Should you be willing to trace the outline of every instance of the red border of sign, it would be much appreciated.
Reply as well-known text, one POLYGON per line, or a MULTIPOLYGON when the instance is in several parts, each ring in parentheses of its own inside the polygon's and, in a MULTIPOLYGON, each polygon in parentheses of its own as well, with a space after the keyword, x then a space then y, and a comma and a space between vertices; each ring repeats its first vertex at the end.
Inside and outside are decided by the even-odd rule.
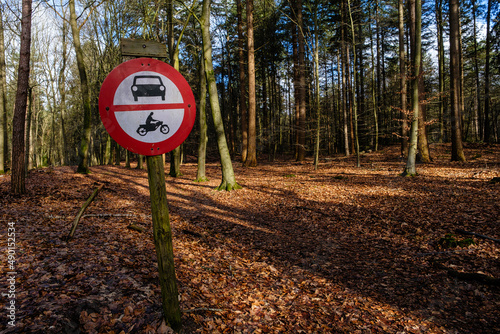
POLYGON ((162 154, 171 151, 179 146, 185 141, 192 129, 196 115, 196 106, 194 96, 188 83, 184 77, 176 70, 171 66, 161 61, 150 58, 138 58, 130 60, 119 65, 110 72, 102 84, 99 96, 99 112, 103 124, 110 136, 121 146, 132 152, 149 156, 162 154), (162 142, 154 143, 150 143, 142 142, 129 136, 120 126, 115 116, 115 111, 131 108, 137 110, 148 110, 158 108, 158 105, 134 105, 133 107, 113 105, 114 96, 118 87, 123 80, 132 74, 141 71, 150 71, 160 73, 172 81, 177 87, 182 95, 183 103, 175 105, 175 108, 184 108, 184 116, 179 129, 170 137, 162 142))

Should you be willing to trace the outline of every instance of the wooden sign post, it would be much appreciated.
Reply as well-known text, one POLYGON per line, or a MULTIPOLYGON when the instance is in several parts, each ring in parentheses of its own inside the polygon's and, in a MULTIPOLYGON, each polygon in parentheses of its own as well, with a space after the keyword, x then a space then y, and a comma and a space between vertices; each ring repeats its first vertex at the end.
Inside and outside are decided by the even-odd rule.
MULTIPOLYGON (((102 85, 99 97, 99 110, 102 122, 110 135, 118 144, 132 152, 147 156, 148 178, 150 193, 154 240, 157 256, 163 310, 166 321, 171 328, 178 330, 181 326, 181 318, 175 272, 172 240, 162 155, 178 147, 188 136, 193 126, 196 113, 194 96, 187 82, 181 74, 168 64, 151 58, 136 58, 120 64, 107 76, 102 85)), ((149 46, 141 41, 140 48, 129 46, 130 50, 145 49, 149 46)))

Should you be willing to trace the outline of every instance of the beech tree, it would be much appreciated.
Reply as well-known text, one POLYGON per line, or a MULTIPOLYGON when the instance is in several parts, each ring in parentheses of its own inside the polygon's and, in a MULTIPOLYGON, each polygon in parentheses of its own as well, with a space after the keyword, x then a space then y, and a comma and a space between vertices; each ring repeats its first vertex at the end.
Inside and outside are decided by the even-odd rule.
POLYGON ((222 119, 215 75, 213 67, 212 54, 212 45, 210 33, 210 10, 211 0, 203 0, 202 15, 200 19, 201 28, 203 43, 203 58, 206 78, 207 80, 210 104, 217 137, 217 143, 221 162, 222 174, 222 179, 221 183, 217 188, 217 190, 225 190, 230 191, 236 189, 241 188, 236 182, 228 147, 225 135, 224 126, 222 119))
POLYGON ((75 51, 78 70, 80 81, 80 85, 83 113, 83 128, 80 147, 80 160, 77 171, 79 173, 89 173, 89 147, 91 139, 91 111, 89 85, 87 75, 87 71, 84 60, 84 56, 80 40, 80 26, 78 25, 75 7, 75 0, 69 0, 68 5, 69 6, 70 18, 69 22, 71 29, 73 40, 73 44, 75 51))
POLYGON ((411 124, 408 155, 407 162, 403 175, 408 176, 413 176, 417 174, 416 169, 416 161, 418 137, 419 109, 419 79, 421 60, 421 0, 409 0, 410 11, 414 11, 414 15, 410 15, 410 20, 410 24, 415 26, 414 31, 410 33, 411 45, 411 61, 412 67, 411 90, 411 106, 413 111, 412 115, 411 124))
POLYGON ((12 193, 17 195, 24 194, 26 190, 25 185, 25 125, 27 101, 29 86, 30 63, 31 45, 31 26, 32 4, 31 0, 22 0, 22 7, 21 32, 20 56, 19 58, 18 77, 13 122, 12 147, 12 166, 11 189, 12 193))
POLYGON ((248 129, 247 150, 245 162, 245 166, 249 167, 253 167, 257 165, 256 130, 256 98, 255 67, 254 42, 253 19, 253 0, 246 0, 247 28, 248 77, 248 110, 247 114, 248 118, 247 121, 248 129))
POLYGON ((461 76, 460 65, 460 56, 461 52, 460 47, 460 33, 459 4, 458 0, 450 0, 449 5, 450 29, 450 83, 452 110, 451 118, 452 132, 452 161, 466 161, 463 150, 461 134, 462 133, 461 122, 462 109, 461 88, 460 80, 461 76))
POLYGON ((7 137, 8 133, 7 126, 7 106, 6 87, 5 54, 4 31, 3 19, 4 11, 4 4, 0 4, 0 174, 4 173, 6 169, 7 158, 8 152, 7 137))

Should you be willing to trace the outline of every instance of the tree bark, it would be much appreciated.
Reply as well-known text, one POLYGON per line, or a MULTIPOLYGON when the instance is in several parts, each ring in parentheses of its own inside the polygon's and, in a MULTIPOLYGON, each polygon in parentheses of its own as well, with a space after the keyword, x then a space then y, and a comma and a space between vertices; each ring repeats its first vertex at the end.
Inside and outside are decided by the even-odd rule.
POLYGON ((400 100, 400 106, 401 110, 400 114, 401 122, 401 154, 403 157, 407 157, 408 151, 408 133, 407 126, 408 128, 407 113, 407 100, 406 102, 407 96, 406 59, 405 44, 404 35, 405 31, 404 24, 404 7, 403 0, 398 0, 399 42, 399 55, 400 77, 400 87, 401 91, 400 100))
POLYGON ((80 30, 78 26, 75 8, 75 0, 69 0, 68 4, 70 13, 70 25, 72 33, 77 65, 80 81, 80 87, 84 114, 82 135, 80 149, 79 153, 80 157, 80 161, 76 172, 85 174, 89 173, 89 148, 91 136, 91 113, 90 96, 87 75, 84 60, 84 56, 80 40, 80 30))
POLYGON ((460 43, 460 36, 459 31, 460 27, 459 12, 459 5, 458 0, 450 0, 449 4, 450 30, 450 81, 452 117, 451 121, 452 129, 452 152, 451 161, 466 161, 463 150, 460 124, 463 106, 460 93, 461 89, 460 52, 461 54, 460 43))
MULTIPOLYGON (((350 155, 349 134, 349 123, 347 109, 347 102, 348 98, 347 87, 347 76, 349 75, 347 71, 347 50, 345 38, 345 24, 342 24, 341 31, 341 65, 342 73, 341 75, 342 79, 342 83, 341 87, 342 91, 342 102, 343 126, 343 135, 344 139, 345 155, 348 156, 350 155)), ((344 2, 341 2, 341 12, 342 22, 345 23, 345 17, 344 2)))
POLYGON ((29 86, 30 62, 31 28, 32 0, 22 0, 21 40, 18 73, 18 78, 14 112, 13 121, 12 152, 12 165, 11 192, 17 195, 24 194, 26 190, 25 185, 25 163, 25 123, 27 103, 27 98, 29 86))
MULTIPOLYGON (((360 167, 360 152, 359 148, 358 127, 358 120, 357 105, 356 98, 357 97, 353 96, 352 102, 353 106, 354 126, 354 136, 357 166, 360 167)), ((354 89, 352 90, 354 95, 356 90, 356 85, 357 81, 356 79, 357 75, 356 64, 355 32, 354 25, 352 17, 352 13, 350 0, 348 0, 348 9, 352 36, 353 60, 354 67, 353 84, 354 89)))
POLYGON ((249 167, 253 167, 257 166, 256 133, 256 93, 255 70, 254 41, 253 16, 253 0, 247 0, 246 3, 247 25, 248 73, 248 141, 247 156, 245 162, 245 166, 249 167))
MULTIPOLYGON (((170 59, 170 64, 177 70, 179 70, 179 66, 178 53, 175 52, 174 24, 173 0, 167 0, 167 41, 168 51, 170 59)), ((170 168, 169 175, 173 177, 178 177, 182 175, 180 170, 181 160, 181 147, 179 146, 170 152, 170 168)))
POLYGON ((480 138, 479 124, 480 114, 481 113, 480 108, 479 94, 480 88, 479 71, 478 56, 477 33, 477 27, 476 23, 477 21, 476 17, 477 5, 476 0, 471 1, 472 6, 473 24, 474 62, 474 73, 475 83, 474 100, 473 126, 473 140, 476 141, 480 138))
POLYGON ((444 78, 445 56, 444 52, 443 31, 442 8, 442 0, 436 0, 436 23, 437 27, 438 47, 438 90, 439 98, 438 96, 439 110, 438 114, 439 120, 439 127, 440 141, 444 141, 444 98, 445 82, 444 78))
POLYGON ((413 176, 417 174, 416 169, 416 159, 418 135, 419 109, 419 78, 421 59, 421 0, 409 0, 410 12, 415 14, 410 15, 410 25, 415 27, 410 33, 411 45, 412 71, 411 87, 412 93, 412 105, 413 115, 411 123, 409 148, 407 162, 403 175, 406 176, 413 176))
POLYGON ((4 174, 7 168, 8 154, 8 141, 7 118, 7 108, 6 85, 6 75, 5 52, 4 34, 3 17, 3 3, 0 6, 0 124, 0 174, 4 174))
POLYGON ((225 190, 229 191, 241 188, 236 182, 225 134, 220 108, 215 75, 213 67, 212 54, 212 48, 210 32, 210 0, 204 0, 202 13, 201 24, 203 43, 203 48, 205 72, 208 86, 211 109, 217 137, 217 142, 221 161, 222 173, 222 179, 221 183, 217 188, 217 190, 225 190))
POLYGON ((299 115, 297 137, 298 135, 298 151, 297 160, 302 162, 305 158, 306 150, 306 89, 305 47, 305 41, 302 10, 302 0, 294 0, 296 6, 295 7, 297 18, 298 61, 298 92, 299 102, 298 100, 299 109, 298 113, 299 115))
POLYGON ((484 124, 483 141, 489 144, 491 135, 491 125, 489 120, 490 114, 490 105, 491 101, 490 96, 490 61, 491 39, 491 30, 490 26, 491 22, 491 14, 492 0, 488 0, 487 15, 486 22, 487 20, 486 43, 485 68, 484 75, 485 81, 484 112, 484 124))
POLYGON ((206 174, 206 149, 208 140, 207 131, 206 109, 207 89, 207 85, 205 73, 203 53, 200 58, 200 80, 199 87, 200 91, 199 102, 199 119, 198 117, 200 135, 199 133, 198 156, 197 171, 197 175, 196 182, 203 182, 208 181, 206 174))
POLYGON ((239 101, 239 105, 241 117, 241 124, 242 144, 241 159, 244 164, 247 158, 248 140, 248 129, 246 95, 246 85, 245 66, 244 47, 243 24, 242 11, 242 7, 241 0, 237 0, 238 32, 238 48, 239 70, 240 92, 239 101))

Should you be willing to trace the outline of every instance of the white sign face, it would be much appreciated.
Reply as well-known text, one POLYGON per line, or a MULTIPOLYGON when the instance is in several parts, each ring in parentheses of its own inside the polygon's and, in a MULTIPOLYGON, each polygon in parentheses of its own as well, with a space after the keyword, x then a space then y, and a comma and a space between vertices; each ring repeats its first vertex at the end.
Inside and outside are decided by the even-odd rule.
POLYGON ((118 87, 114 96, 113 103, 117 109, 115 116, 120 126, 128 135, 137 140, 148 143, 155 143, 163 141, 171 137, 178 130, 182 123, 184 115, 184 108, 175 109, 131 110, 121 110, 120 106, 141 105, 159 105, 164 104, 167 100, 169 104, 178 103, 183 103, 182 95, 176 85, 169 79, 160 73, 147 71, 141 71, 133 74, 124 79, 118 87))

